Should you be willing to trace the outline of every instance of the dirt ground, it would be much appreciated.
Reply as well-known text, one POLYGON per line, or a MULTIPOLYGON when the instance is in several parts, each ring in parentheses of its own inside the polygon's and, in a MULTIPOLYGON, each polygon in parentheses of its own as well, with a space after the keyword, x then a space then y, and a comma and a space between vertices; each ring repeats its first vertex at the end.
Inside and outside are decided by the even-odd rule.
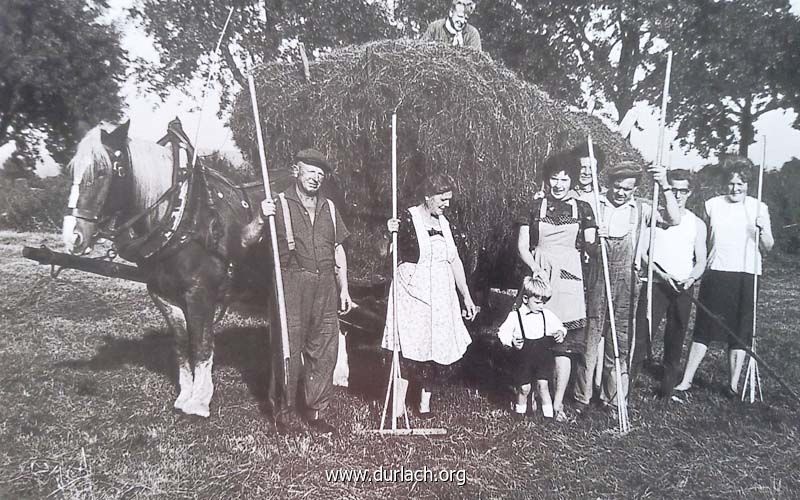
MULTIPOLYGON (((378 426, 387 367, 368 335, 351 335, 351 388, 338 389, 331 413, 341 432, 331 437, 308 434, 277 436, 264 408, 268 352, 263 320, 230 315, 217 327, 212 417, 203 421, 182 417, 171 410, 176 391, 173 342, 142 285, 66 269, 54 280, 48 268, 21 258, 22 245, 58 247, 58 235, 0 232, 0 498, 435 498, 446 497, 491 498, 797 498, 800 494, 798 403, 762 369, 765 403, 751 404, 727 400, 722 392, 726 376, 726 354, 717 346, 702 366, 686 402, 664 402, 653 397, 658 367, 635 388, 631 411, 632 431, 621 437, 615 430, 616 416, 598 408, 585 415, 564 424, 545 423, 540 417, 512 420, 495 344, 484 332, 478 334, 466 362, 453 371, 434 403, 437 416, 421 425, 446 428, 446 437, 384 437, 360 432, 378 426), (334 480, 332 473, 365 473, 366 477, 334 480)), ((778 254, 769 256, 760 303, 759 349, 768 364, 794 389, 800 380, 798 323, 800 319, 800 262, 778 254)))

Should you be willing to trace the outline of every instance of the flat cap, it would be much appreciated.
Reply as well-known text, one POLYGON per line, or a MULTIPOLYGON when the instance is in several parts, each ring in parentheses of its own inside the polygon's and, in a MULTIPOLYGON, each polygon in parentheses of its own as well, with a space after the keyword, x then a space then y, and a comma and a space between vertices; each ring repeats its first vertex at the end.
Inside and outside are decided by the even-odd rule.
POLYGON ((614 165, 607 170, 607 176, 610 181, 626 178, 640 178, 643 174, 641 167, 636 162, 630 161, 623 161, 614 165))
POLYGON ((312 148, 309 148, 298 151, 295 156, 295 162, 302 162, 308 165, 319 167, 327 173, 333 173, 333 169, 325 156, 317 150, 312 148))

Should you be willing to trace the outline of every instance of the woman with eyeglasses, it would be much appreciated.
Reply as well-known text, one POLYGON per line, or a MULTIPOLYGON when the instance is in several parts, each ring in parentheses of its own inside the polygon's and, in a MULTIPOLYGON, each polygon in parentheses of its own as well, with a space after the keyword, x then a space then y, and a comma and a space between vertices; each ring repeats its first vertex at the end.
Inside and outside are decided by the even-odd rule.
POLYGON ((401 373, 407 377, 414 392, 419 391, 419 404, 415 413, 421 418, 432 417, 430 402, 442 366, 451 364, 461 359, 472 340, 462 320, 471 321, 478 312, 468 288, 463 264, 458 254, 450 224, 444 214, 452 199, 455 183, 451 177, 438 173, 428 176, 422 186, 424 201, 407 209, 399 219, 391 219, 386 223, 389 231, 398 233, 398 265, 396 281, 390 287, 397 287, 397 313, 395 318, 391 302, 388 307, 382 346, 391 351, 394 345, 393 323, 396 319, 401 353, 401 373), (464 305, 463 315, 457 292, 461 294, 464 305))
MULTIPOLYGON (((723 159, 720 166, 723 194, 710 199, 705 203, 705 214, 710 233, 709 244, 708 270, 702 279, 698 299, 747 345, 751 344, 753 331, 754 277, 762 273, 762 252, 769 252, 774 244, 769 214, 767 205, 746 194, 755 169, 749 159, 737 156, 730 156, 723 159), (760 233, 760 245, 756 248, 756 236, 760 233)), ((698 309, 690 351, 681 383, 675 387, 676 392, 690 390, 696 372, 707 351, 709 344, 714 341, 727 343, 729 354, 729 382, 725 389, 725 394, 732 399, 738 395, 738 385, 745 356, 744 346, 730 335, 710 316, 702 309, 698 309)))
POLYGON ((527 212, 518 218, 519 229, 517 247, 521 259, 534 276, 541 276, 549 283, 553 295, 547 307, 562 321, 567 333, 564 342, 553 347, 555 358, 553 407, 556 421, 562 422, 568 420, 563 408, 564 397, 572 368, 571 356, 583 356, 585 351, 586 306, 583 285, 582 250, 587 243, 595 243, 597 225, 590 205, 575 198, 573 187, 580 175, 580 165, 574 161, 574 156, 566 151, 549 157, 543 165, 542 174, 545 196, 534 200, 527 212))

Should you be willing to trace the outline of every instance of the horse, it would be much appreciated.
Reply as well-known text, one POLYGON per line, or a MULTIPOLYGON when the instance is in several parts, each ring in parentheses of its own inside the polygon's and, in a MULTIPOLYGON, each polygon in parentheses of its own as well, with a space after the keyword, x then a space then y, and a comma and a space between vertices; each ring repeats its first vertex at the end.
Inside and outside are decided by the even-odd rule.
MULTIPOLYGON (((261 183, 235 187, 224 175, 208 168, 190 168, 187 151, 185 164, 172 160, 177 149, 128 137, 129 121, 108 132, 100 125, 89 131, 79 143, 75 154, 68 166, 73 180, 63 224, 63 239, 70 252, 77 255, 88 254, 99 237, 111 240, 120 256, 135 263, 145 273, 148 292, 176 339, 178 394, 173 407, 184 414, 208 417, 214 389, 212 374, 214 358, 213 326, 218 311, 224 311, 237 292, 260 298, 267 311, 274 290, 271 260, 265 250, 270 245, 262 243, 259 248, 243 248, 241 234, 244 226, 253 219, 264 194, 261 183)), ((284 169, 273 173, 273 190, 292 185, 292 175, 284 169)))

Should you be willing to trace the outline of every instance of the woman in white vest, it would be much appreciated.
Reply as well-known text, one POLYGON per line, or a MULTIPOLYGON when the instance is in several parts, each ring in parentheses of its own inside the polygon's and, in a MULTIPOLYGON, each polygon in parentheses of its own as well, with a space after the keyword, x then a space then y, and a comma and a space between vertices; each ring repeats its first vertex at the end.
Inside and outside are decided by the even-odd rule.
MULTIPOLYGON (((741 340, 749 345, 752 338, 754 295, 754 276, 761 274, 761 252, 770 251, 774 244, 767 205, 747 195, 748 185, 755 170, 750 160, 737 156, 730 156, 723 159, 719 167, 721 171, 723 194, 705 202, 705 216, 710 230, 708 270, 702 280, 698 300, 723 321, 741 340), (756 234, 760 234, 760 248, 756 248, 756 234)), ((738 384, 745 356, 743 346, 730 336, 704 311, 698 310, 689 356, 682 381, 674 390, 685 391, 690 389, 695 374, 712 341, 727 342, 729 353, 729 383, 725 390, 726 395, 733 398, 738 394, 738 384)))
MULTIPOLYGON (((398 232, 398 260, 397 281, 390 286, 397 287, 397 325, 401 355, 401 371, 420 394, 417 415, 421 418, 432 417, 430 401, 442 365, 449 365, 461 359, 472 340, 462 320, 472 321, 477 311, 468 288, 463 264, 458 254, 449 222, 444 214, 453 197, 454 183, 452 178, 443 174, 432 174, 423 183, 423 202, 402 212, 399 219, 391 219, 386 223, 390 232, 398 232), (463 320, 457 291, 462 295, 464 306, 463 320)), ((383 348, 392 350, 394 343, 392 328, 395 318, 391 305, 387 309, 386 323, 382 343, 383 348)))

